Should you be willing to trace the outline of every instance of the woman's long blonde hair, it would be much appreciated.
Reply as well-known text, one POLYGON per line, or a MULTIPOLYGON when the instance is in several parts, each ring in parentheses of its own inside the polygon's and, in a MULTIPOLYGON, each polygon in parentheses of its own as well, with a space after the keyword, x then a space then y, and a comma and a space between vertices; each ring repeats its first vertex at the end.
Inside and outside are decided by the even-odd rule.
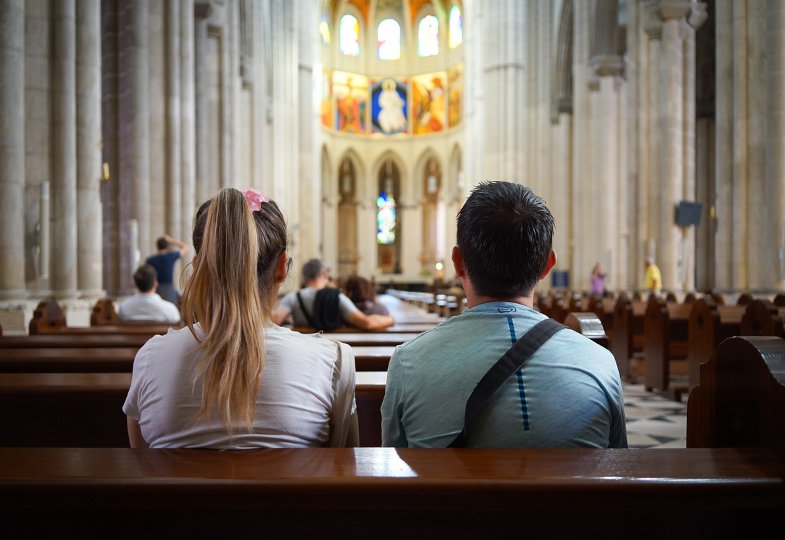
POLYGON ((265 364, 265 327, 270 320, 274 299, 275 267, 279 257, 286 249, 286 227, 282 214, 273 201, 262 203, 259 210, 251 212, 242 192, 227 187, 201 206, 194 220, 193 243, 196 250, 192 273, 184 288, 181 303, 184 321, 198 341, 203 355, 197 367, 196 379, 202 379, 203 401, 199 416, 208 417, 215 406, 221 421, 231 432, 233 426, 241 422, 250 431, 255 412, 255 403, 265 364), (198 322, 205 334, 201 341, 194 326, 198 322))

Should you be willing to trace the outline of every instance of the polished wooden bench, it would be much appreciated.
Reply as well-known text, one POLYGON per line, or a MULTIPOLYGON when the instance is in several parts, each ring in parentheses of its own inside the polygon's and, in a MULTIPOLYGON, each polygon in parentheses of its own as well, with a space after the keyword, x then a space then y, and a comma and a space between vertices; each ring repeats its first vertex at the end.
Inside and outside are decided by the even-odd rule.
POLYGON ((6 373, 19 372, 23 373, 92 372, 100 373, 119 372, 131 372, 135 356, 138 351, 138 347, 62 347, 43 347, 41 348, 14 348, 0 349, 0 373, 6 373))
POLYGON ((56 334, 45 334, 29 336, 0 336, 0 349, 23 348, 46 348, 57 347, 61 348, 108 347, 134 347, 138 349, 153 336, 148 334, 109 334, 105 335, 95 334, 80 334, 58 333, 56 334))
POLYGON ((690 312, 688 327, 689 339, 688 361, 689 367, 689 386, 690 390, 700 383, 700 365, 708 360, 714 351, 724 339, 741 334, 741 321, 746 306, 718 304, 710 295, 696 300, 690 312))
POLYGON ((782 325, 785 320, 785 308, 779 307, 767 300, 756 299, 750 301, 745 305, 746 309, 741 322, 741 334, 747 336, 772 336, 785 337, 785 327, 782 325))
MULTIPOLYGON (((125 373, 0 373, 0 446, 128 447, 125 414, 121 411, 131 382, 131 372, 125 373)), ((381 441, 381 422, 380 409, 386 382, 386 371, 357 371, 355 389, 361 445, 378 446, 381 441)))
POLYGON ((332 537, 431 538, 440 537, 483 538, 525 528, 526 535, 551 538, 607 536, 607 523, 620 533, 651 527, 647 532, 694 538, 747 536, 753 531, 783 531, 785 516, 785 487, 781 465, 767 449, 652 449, 648 450, 544 449, 287 449, 240 451, 61 448, 0 448, 0 515, 5 531, 18 527, 30 536, 77 536, 126 537, 148 535, 154 522, 156 536, 230 537, 249 534, 279 537, 332 537), (606 524, 601 531, 592 528, 597 522, 606 524))
POLYGON ((687 437, 688 447, 764 446, 771 449, 785 464, 785 340, 779 337, 765 336, 742 337, 738 336, 724 340, 708 360, 700 366, 700 385, 693 389, 688 400, 687 437))
POLYGON ((602 323, 599 317, 594 312, 572 312, 565 317, 564 324, 573 330, 583 335, 604 348, 609 348, 609 341, 602 323))
POLYGON ((693 304, 665 302, 654 295, 650 295, 647 302, 644 323, 644 343, 643 348, 644 364, 644 385, 648 391, 655 390, 666 393, 675 400, 679 401, 682 393, 689 389, 686 377, 689 371, 687 363, 689 336, 688 327, 689 317, 693 304), (672 380, 672 375, 681 375, 684 380, 676 381, 672 380))
POLYGON ((132 321, 122 322, 115 318, 111 320, 110 306, 111 302, 107 300, 99 300, 92 313, 90 327, 73 327, 67 326, 65 317, 58 303, 54 300, 48 300, 39 303, 28 326, 29 335, 50 334, 93 334, 97 335, 114 334, 145 334, 149 336, 156 334, 165 334, 170 327, 181 328, 182 324, 172 325, 164 323, 132 321))
POLYGON ((616 360, 622 380, 627 381, 635 381, 637 373, 631 361, 634 357, 641 358, 644 344, 644 317, 647 304, 640 300, 632 299, 625 293, 621 292, 616 300, 613 318, 613 338, 611 342, 611 350, 616 360))

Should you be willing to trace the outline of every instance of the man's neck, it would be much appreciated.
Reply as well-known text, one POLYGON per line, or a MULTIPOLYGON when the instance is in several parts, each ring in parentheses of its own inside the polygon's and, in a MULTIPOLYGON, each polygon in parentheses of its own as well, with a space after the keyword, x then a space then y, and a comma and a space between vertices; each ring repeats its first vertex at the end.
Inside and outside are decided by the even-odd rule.
POLYGON ((520 304, 533 309, 534 308, 533 295, 523 296, 508 298, 495 297, 479 295, 471 295, 467 293, 467 306, 469 309, 486 303, 499 302, 504 302, 520 304))
POLYGON ((305 286, 309 288, 313 288, 315 290, 320 290, 326 287, 328 283, 320 279, 315 279, 317 280, 313 280, 306 283, 305 286))

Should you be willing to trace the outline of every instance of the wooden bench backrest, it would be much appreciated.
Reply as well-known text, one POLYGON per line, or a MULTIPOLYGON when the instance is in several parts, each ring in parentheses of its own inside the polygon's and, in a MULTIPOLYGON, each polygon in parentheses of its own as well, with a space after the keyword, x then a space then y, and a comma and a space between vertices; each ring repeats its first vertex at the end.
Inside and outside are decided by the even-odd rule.
POLYGON ((708 361, 700 366, 700 385, 691 392, 688 404, 687 433, 687 446, 691 448, 700 447, 750 447, 763 446, 771 449, 785 463, 785 340, 778 337, 736 337, 729 338, 722 342, 708 361))
POLYGON ((746 309, 741 322, 741 334, 747 336, 772 336, 785 337, 785 329, 783 329, 783 318, 778 307, 766 300, 757 299, 746 304, 746 309))

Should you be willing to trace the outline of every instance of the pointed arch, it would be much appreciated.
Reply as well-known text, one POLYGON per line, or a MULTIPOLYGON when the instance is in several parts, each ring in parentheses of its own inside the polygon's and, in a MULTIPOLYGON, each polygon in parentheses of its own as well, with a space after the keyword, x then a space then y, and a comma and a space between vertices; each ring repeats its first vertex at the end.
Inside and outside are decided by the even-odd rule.
POLYGON ((551 118, 554 123, 558 121, 558 117, 562 113, 572 114, 573 108, 573 79, 572 75, 573 41, 573 29, 574 21, 573 0, 565 0, 562 6, 557 38, 553 77, 551 108, 551 118))

